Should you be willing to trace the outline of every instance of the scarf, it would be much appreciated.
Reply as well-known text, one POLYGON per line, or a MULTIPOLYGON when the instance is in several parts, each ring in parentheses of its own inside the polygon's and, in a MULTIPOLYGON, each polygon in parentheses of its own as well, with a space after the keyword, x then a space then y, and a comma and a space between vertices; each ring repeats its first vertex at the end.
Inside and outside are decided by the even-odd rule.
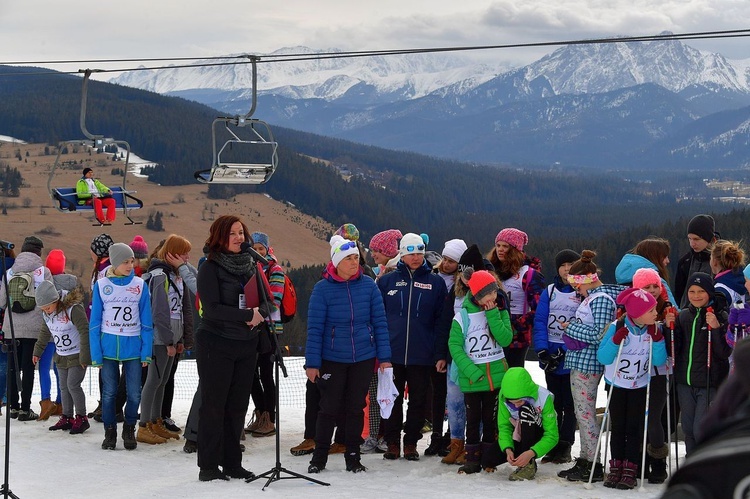
POLYGON ((213 261, 230 273, 236 275, 241 276, 248 279, 252 276, 255 269, 255 261, 252 255, 248 253, 215 253, 211 259, 213 261))

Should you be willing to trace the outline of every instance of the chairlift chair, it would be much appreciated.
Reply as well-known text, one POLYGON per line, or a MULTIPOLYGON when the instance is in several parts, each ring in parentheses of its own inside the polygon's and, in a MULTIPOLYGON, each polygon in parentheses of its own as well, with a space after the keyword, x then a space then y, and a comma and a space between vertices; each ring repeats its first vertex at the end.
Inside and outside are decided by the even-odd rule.
POLYGON ((196 180, 205 184, 236 184, 255 185, 267 182, 275 171, 278 164, 277 144, 274 140, 270 127, 266 122, 251 117, 257 106, 257 56, 247 56, 251 59, 252 71, 252 105, 248 113, 243 116, 225 117, 217 117, 212 124, 213 162, 211 169, 197 171, 193 174, 196 180), (230 137, 219 147, 220 140, 217 136, 217 130, 222 124, 230 137), (244 149, 247 153, 233 154, 231 159, 227 160, 226 155, 235 148, 244 149), (240 138, 240 129, 246 130, 240 138))
MULTIPOLYGON (((58 144, 58 153, 54 164, 48 176, 47 187, 51 199, 56 200, 55 207, 58 211, 65 213, 72 213, 78 211, 84 211, 93 212, 93 205, 79 205, 75 187, 53 187, 52 182, 57 168, 61 166, 61 159, 62 153, 67 147, 80 146, 99 149, 109 145, 115 145, 119 148, 125 149, 126 153, 124 167, 122 185, 110 187, 117 211, 121 211, 128 220, 125 225, 142 224, 131 218, 129 211, 143 208, 143 202, 133 195, 137 191, 128 191, 126 184, 130 154, 130 145, 125 141, 121 141, 90 133, 87 129, 85 123, 87 100, 87 86, 92 70, 86 69, 84 73, 82 92, 80 123, 81 129, 87 139, 62 141, 58 144)), ((103 223, 95 223, 96 227, 103 223)))

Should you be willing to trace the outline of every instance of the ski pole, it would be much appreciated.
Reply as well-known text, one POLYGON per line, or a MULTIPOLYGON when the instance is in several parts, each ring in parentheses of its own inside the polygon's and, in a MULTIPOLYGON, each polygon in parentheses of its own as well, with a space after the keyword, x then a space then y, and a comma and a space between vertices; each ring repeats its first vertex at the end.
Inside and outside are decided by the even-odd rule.
MULTIPOLYGON (((673 401, 671 400, 671 374, 674 370, 675 359, 674 334, 674 319, 672 319, 669 324, 670 332, 670 345, 671 357, 668 361, 666 377, 667 403, 667 448, 671 448, 671 410, 670 406, 673 401)), ((678 459, 677 454, 678 456, 677 432, 675 432, 675 460, 678 459)), ((670 477, 672 474, 672 461, 670 457, 668 460, 669 471, 670 477)), ((669 311, 673 314, 677 313, 673 307, 670 307, 669 311)))
POLYGON ((647 445, 647 436, 648 426, 650 389, 651 377, 651 366, 653 350, 653 338, 649 337, 649 343, 648 372, 648 379, 646 389, 645 411, 644 424, 644 428, 642 444, 643 454, 642 452, 641 473, 641 483, 639 488, 639 492, 645 492, 645 469, 647 445))
POLYGON ((592 460, 590 473, 588 481, 583 487, 589 490, 593 489, 593 477, 595 470, 595 466, 599 454, 601 443, 602 434, 606 423, 607 423, 609 415, 609 409, 612 396, 615 387, 614 382, 619 372, 618 367, 620 358, 625 341, 624 339, 620 343, 615 361, 615 368, 613 378, 610 385, 610 389, 605 406, 605 410, 603 414, 601 427, 596 446, 594 455, 592 460))
MULTIPOLYGON (((706 384, 707 388, 706 399, 706 412, 707 414, 710 404, 710 373, 712 357, 712 328, 706 319, 708 335, 707 345, 708 349, 707 354, 707 375, 706 384)), ((706 314, 710 313, 714 313, 713 307, 708 307, 706 310, 706 314)))

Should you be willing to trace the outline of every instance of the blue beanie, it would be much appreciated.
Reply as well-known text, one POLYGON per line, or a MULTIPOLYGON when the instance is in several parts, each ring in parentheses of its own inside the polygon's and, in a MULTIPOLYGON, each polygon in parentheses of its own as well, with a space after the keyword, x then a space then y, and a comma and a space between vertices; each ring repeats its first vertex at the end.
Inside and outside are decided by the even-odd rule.
POLYGON ((264 233, 260 232, 253 232, 251 235, 251 239, 254 244, 262 244, 266 249, 268 251, 270 244, 268 235, 264 233))
POLYGON ((750 264, 749 264, 744 268, 743 272, 745 279, 750 280, 750 264))

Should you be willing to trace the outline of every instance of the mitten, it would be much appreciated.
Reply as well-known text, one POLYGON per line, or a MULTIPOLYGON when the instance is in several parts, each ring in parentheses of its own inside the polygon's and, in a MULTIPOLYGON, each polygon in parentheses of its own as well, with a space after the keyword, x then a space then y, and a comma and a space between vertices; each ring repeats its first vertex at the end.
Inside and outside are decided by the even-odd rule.
POLYGON ((745 325, 746 326, 750 326, 750 307, 735 309, 738 311, 737 318, 737 324, 745 325))
POLYGON ((651 338, 653 342, 658 342, 663 340, 664 338, 660 328, 654 325, 650 325, 647 330, 649 335, 651 338))
POLYGON ((739 324, 740 322, 739 318, 739 314, 740 310, 734 307, 730 309, 728 320, 728 324, 732 325, 739 324))
POLYGON ((623 340, 628 336, 629 332, 628 328, 626 327, 622 327, 616 331, 612 338, 613 343, 617 345, 620 345, 623 340))

